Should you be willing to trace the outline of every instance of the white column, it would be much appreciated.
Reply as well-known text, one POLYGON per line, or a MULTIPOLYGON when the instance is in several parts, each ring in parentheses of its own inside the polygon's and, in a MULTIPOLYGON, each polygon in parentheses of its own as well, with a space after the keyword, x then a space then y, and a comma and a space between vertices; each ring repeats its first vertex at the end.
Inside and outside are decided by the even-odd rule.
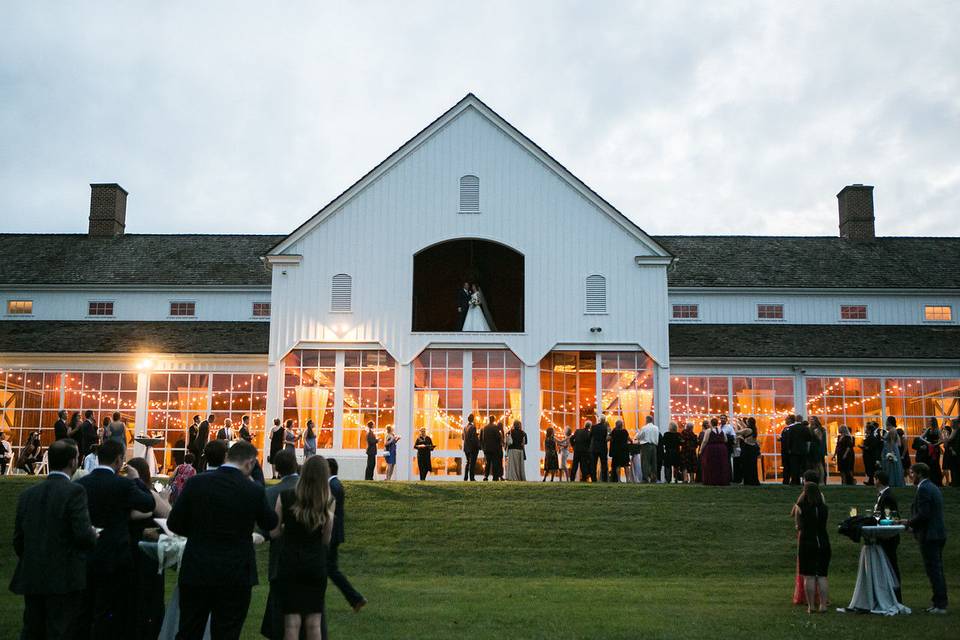
POLYGON ((411 480, 411 459, 414 439, 413 430, 413 413, 414 409, 413 396, 413 384, 412 371, 414 366, 412 362, 408 364, 397 364, 395 379, 395 398, 394 419, 395 431, 401 438, 397 446, 397 460, 393 478, 399 480, 411 480))
MULTIPOLYGON (((137 388, 136 405, 134 423, 134 437, 144 436, 147 435, 148 406, 149 396, 149 374, 145 372, 138 372, 137 377, 137 388)), ((134 441, 133 452, 133 457, 144 457, 146 452, 146 447, 134 441)))
POLYGON ((540 463, 541 455, 539 450, 541 401, 539 369, 539 364, 524 365, 522 372, 522 405, 524 430, 528 438, 528 443, 526 449, 525 473, 528 481, 540 481, 540 463))
MULTIPOLYGON (((468 422, 468 417, 472 411, 472 351, 467 350, 463 352, 462 371, 463 371, 462 394, 462 399, 461 424, 464 430, 461 433, 461 448, 466 425, 468 422)), ((465 470, 466 460, 466 456, 462 454, 462 449, 460 450, 462 462, 465 470)), ((477 429, 482 428, 484 421, 475 417, 478 422, 477 429)))
MULTIPOLYGON (((655 379, 654 390, 655 414, 656 422, 660 429, 661 433, 666 432, 670 421, 672 419, 670 409, 670 374, 669 367, 663 367, 654 362, 655 379)), ((641 416, 641 425, 645 419, 645 416, 641 416)))
POLYGON ((283 419, 283 408, 284 404, 283 389, 284 369, 282 365, 270 360, 267 367, 267 402, 264 429, 263 448, 261 455, 265 476, 272 477, 272 466, 267 461, 271 432, 273 428, 273 420, 277 418, 283 419))
POLYGON ((344 377, 345 355, 344 351, 337 350, 335 358, 334 409, 333 432, 333 448, 336 450, 343 450, 343 439, 344 399, 344 377))

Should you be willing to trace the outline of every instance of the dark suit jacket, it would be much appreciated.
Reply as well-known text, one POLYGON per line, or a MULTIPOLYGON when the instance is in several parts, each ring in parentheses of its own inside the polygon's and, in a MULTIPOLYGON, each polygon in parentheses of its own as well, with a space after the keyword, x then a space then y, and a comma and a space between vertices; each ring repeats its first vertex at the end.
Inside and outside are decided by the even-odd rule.
MULTIPOLYGON (((279 497, 282 492, 289 489, 295 489, 299 478, 299 474, 293 474, 284 477, 278 482, 266 488, 265 492, 267 501, 269 507, 274 508, 279 497)), ((268 573, 268 580, 272 581, 276 579, 278 570, 280 553, 282 546, 282 536, 270 540, 268 573)), ((270 532, 261 530, 265 537, 270 532)))
POLYGON ((588 454, 590 450, 591 434, 585 427, 580 427, 575 431, 571 437, 571 442, 575 454, 588 454))
POLYGON ((96 469, 76 482, 86 490, 87 501, 91 520, 94 526, 102 529, 93 553, 89 557, 88 569, 95 574, 108 574, 125 570, 132 566, 133 561, 129 539, 129 519, 131 511, 152 512, 155 506, 154 497, 134 481, 117 475, 111 471, 103 469, 96 469))
POLYGON ((238 431, 239 435, 239 438, 248 442, 252 442, 253 437, 250 432, 249 428, 242 424, 238 431))
POLYGON ((879 494, 874 508, 874 512, 879 512, 883 516, 885 510, 888 509, 893 513, 899 513, 899 506, 891 488, 887 487, 883 492, 879 494))
POLYGON ((18 560, 10 587, 14 593, 30 595, 63 594, 81 591, 86 587, 87 564, 84 552, 95 547, 96 537, 87 508, 87 496, 82 487, 58 473, 22 492, 18 500, 14 529, 13 544, 18 560))
POLYGON ((201 454, 209 440, 210 432, 210 426, 208 421, 205 420, 200 423, 196 440, 197 449, 201 454))
POLYGON ((192 452, 196 453, 197 448, 196 448, 198 433, 199 435, 199 429, 197 424, 190 424, 188 431, 188 438, 187 449, 192 452))
MULTIPOLYGON (((216 439, 221 440, 227 440, 227 432, 226 427, 221 427, 217 433, 216 439)), ((236 433, 234 432, 233 436, 236 440, 236 433)))
POLYGON ((59 419, 54 423, 55 441, 58 440, 64 439, 68 437, 68 428, 66 423, 63 419, 59 419))
POLYGON ((468 291, 466 291, 461 287, 457 293, 457 299, 458 315, 460 319, 460 325, 455 329, 459 330, 463 327, 463 322, 469 309, 469 302, 472 294, 468 291))
POLYGON ((938 487, 930 480, 924 480, 917 489, 916 495, 911 507, 911 517, 908 523, 919 543, 946 540, 946 532, 944 519, 942 494, 938 487))
POLYGON ((625 428, 614 428, 610 433, 610 456, 616 460, 623 462, 629 461, 629 434, 625 428))
POLYGON ((477 429, 474 423, 468 423, 464 433, 464 440, 463 449, 466 454, 476 454, 480 449, 480 440, 477 429))
POLYGON ((366 434, 366 455, 377 455, 377 437, 375 433, 368 431, 366 434))
POLYGON ((792 455, 808 455, 810 444, 813 440, 813 436, 808 427, 800 423, 795 423, 788 428, 787 434, 785 439, 788 445, 787 452, 792 455))
POLYGON ((98 440, 97 428, 96 424, 89 420, 85 420, 81 422, 78 446, 81 459, 90 453, 90 449, 98 440))
POLYGON ((338 477, 335 477, 330 479, 330 486, 331 492, 335 500, 335 507, 334 522, 331 540, 331 545, 336 545, 341 544, 345 541, 344 530, 344 505, 345 495, 343 486, 338 477))
POLYGON ((491 424, 489 423, 482 428, 480 435, 480 444, 482 449, 485 453, 495 455, 502 451, 503 437, 499 429, 497 424, 491 424))
POLYGON ((199 474, 186 483, 168 518, 168 527, 177 534, 187 537, 179 577, 180 584, 192 586, 251 586, 257 584, 257 571, 252 535, 255 523, 263 531, 274 530, 279 520, 273 508, 268 505, 264 488, 246 477, 236 468, 224 466, 212 472, 199 474))
POLYGON ((605 421, 599 421, 591 427, 590 434, 590 451, 598 453, 606 453, 607 449, 607 436, 609 432, 608 426, 605 421))
POLYGON ((877 461, 881 457, 883 446, 883 442, 881 438, 876 435, 876 432, 868 435, 864 438, 862 446, 864 460, 870 460, 877 461))

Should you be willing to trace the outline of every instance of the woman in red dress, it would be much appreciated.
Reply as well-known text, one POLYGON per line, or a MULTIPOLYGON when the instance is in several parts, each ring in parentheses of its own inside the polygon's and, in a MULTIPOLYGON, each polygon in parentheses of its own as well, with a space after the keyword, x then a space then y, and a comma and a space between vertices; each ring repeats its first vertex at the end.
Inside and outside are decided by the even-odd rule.
POLYGON ((725 436, 718 425, 713 425, 705 434, 701 451, 702 481, 704 485, 724 486, 730 484, 731 471, 729 455, 725 436))

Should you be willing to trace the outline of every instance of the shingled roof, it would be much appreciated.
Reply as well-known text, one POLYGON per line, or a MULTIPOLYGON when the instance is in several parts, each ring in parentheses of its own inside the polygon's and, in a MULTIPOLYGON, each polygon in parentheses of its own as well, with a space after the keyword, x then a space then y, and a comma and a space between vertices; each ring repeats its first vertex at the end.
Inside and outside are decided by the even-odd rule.
POLYGON ((960 326, 874 325, 868 325, 712 324, 672 324, 669 328, 671 358, 702 358, 717 359, 734 358, 887 359, 960 360, 960 326))
POLYGON ((668 272, 668 282, 670 287, 764 287, 805 288, 918 288, 960 289, 960 237, 913 238, 903 237, 885 237, 863 242, 831 237, 701 236, 654 236, 655 240, 678 258, 668 272))
POLYGON ((84 234, 0 234, 0 247, 4 248, 0 262, 0 284, 34 285, 38 284, 171 285, 270 286, 270 274, 259 259, 274 244, 286 236, 278 235, 161 235, 127 234, 114 237, 97 237, 84 234))
POLYGON ((9 353, 133 353, 224 354, 229 355, 252 354, 268 354, 269 322, 151 321, 58 321, 22 320, 18 321, 0 321, 0 352, 9 353))

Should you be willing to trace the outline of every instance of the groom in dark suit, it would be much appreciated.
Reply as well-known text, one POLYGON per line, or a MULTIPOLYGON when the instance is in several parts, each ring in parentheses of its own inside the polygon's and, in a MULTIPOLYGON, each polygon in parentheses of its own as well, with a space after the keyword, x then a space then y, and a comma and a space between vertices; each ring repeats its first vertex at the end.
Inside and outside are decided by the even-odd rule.
POLYGON ((458 323, 456 330, 459 331, 463 328, 469 307, 471 295, 468 282, 464 282, 461 289, 457 293, 457 301, 458 323))

